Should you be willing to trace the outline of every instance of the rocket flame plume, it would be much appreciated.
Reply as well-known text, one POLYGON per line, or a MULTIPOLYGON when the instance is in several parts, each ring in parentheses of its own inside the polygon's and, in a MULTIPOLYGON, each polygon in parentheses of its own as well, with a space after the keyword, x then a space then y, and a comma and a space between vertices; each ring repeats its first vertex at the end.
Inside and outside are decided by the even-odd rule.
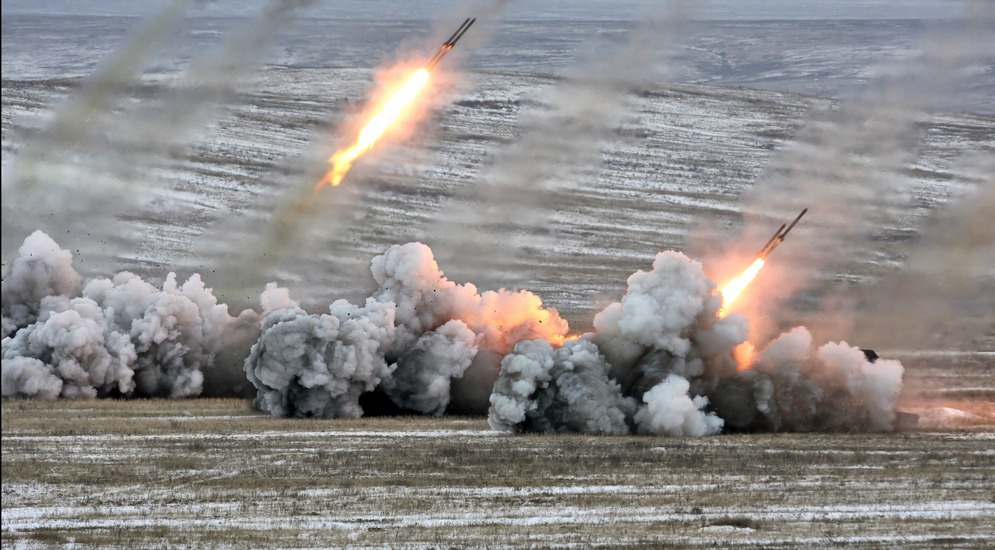
POLYGON ((314 188, 316 192, 326 185, 336 186, 340 184, 356 159, 371 149, 387 130, 405 111, 428 83, 431 71, 452 50, 456 43, 475 22, 475 18, 467 18, 424 66, 415 71, 399 89, 390 95, 388 99, 372 118, 363 126, 354 144, 349 148, 337 151, 329 159, 330 168, 314 188))
POLYGON ((355 143, 349 148, 337 151, 329 160, 331 167, 324 176, 316 185, 315 190, 319 190, 326 185, 337 186, 349 171, 354 161, 372 148, 375 144, 413 101, 428 82, 430 77, 429 73, 425 68, 420 68, 395 92, 388 99, 380 109, 361 130, 355 143))
POLYGON ((721 292, 723 297, 723 303, 721 308, 718 313, 718 317, 725 317, 729 312, 730 307, 739 296, 754 279, 765 264, 764 259, 758 258, 741 274, 721 288, 721 292))
POLYGON ((723 299, 723 304, 717 315, 722 318, 728 315, 731 305, 754 279, 765 264, 765 261, 776 248, 783 242, 787 235, 807 212, 807 207, 789 224, 784 224, 779 227, 757 254, 753 263, 741 274, 721 288, 723 299))

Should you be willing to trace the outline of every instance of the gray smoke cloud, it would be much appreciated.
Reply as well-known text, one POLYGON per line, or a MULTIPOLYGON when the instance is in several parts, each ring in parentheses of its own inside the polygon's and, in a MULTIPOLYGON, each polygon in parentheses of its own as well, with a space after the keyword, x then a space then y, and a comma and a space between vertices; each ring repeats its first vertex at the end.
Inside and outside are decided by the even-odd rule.
POLYGON ((888 430, 893 426, 903 370, 898 361, 869 361, 861 350, 842 342, 814 346, 810 332, 801 326, 778 337, 757 354, 737 359, 734 351, 746 341, 747 319, 739 314, 719 315, 722 298, 700 264, 677 252, 660 252, 650 270, 632 274, 625 294, 595 317, 595 332, 567 339, 567 323, 530 291, 485 291, 446 279, 428 247, 420 243, 397 244, 370 262, 377 288, 361 307, 339 299, 323 314, 309 314, 292 299, 288 290, 270 283, 260 296, 262 315, 250 309, 233 318, 196 274, 181 284, 171 273, 159 288, 130 273, 83 281, 72 265, 72 255, 39 230, 27 238, 3 283, 4 327, 2 375, 3 397, 72 398, 161 396, 175 398, 241 392, 228 366, 241 362, 245 379, 255 391, 254 406, 275 416, 351 418, 394 410, 437 415, 452 412, 487 412, 489 425, 498 431, 705 436, 729 428, 743 430, 888 430), (214 388, 204 387, 210 373, 217 371, 214 388))
POLYGON ((488 422, 492 429, 500 431, 529 432, 562 432, 600 434, 627 434, 638 404, 635 399, 623 396, 619 385, 608 377, 610 366, 594 343, 584 340, 567 341, 562 347, 555 348, 543 340, 522 341, 501 361, 501 372, 491 396, 488 422))
POLYGON ((470 366, 478 351, 475 334, 460 320, 451 320, 437 329, 423 333, 398 359, 392 376, 383 383, 382 390, 401 408, 426 414, 441 415, 446 411, 451 399, 452 380, 461 379, 470 366))
POLYGON ((700 436, 718 433, 723 429, 781 431, 846 430, 893 430, 903 371, 900 362, 887 360, 869 361, 862 350, 842 342, 814 347, 811 332, 800 326, 773 340, 760 354, 737 358, 736 348, 745 344, 749 330, 746 317, 734 313, 724 317, 718 314, 723 299, 700 265, 678 252, 659 253, 650 272, 641 271, 631 276, 623 299, 608 306, 595 317, 595 331, 555 349, 546 342, 524 341, 502 360, 500 375, 494 387, 488 419, 491 428, 502 431, 576 432, 594 434, 642 433, 675 436, 700 436))
POLYGON ((828 343, 814 348, 812 334, 803 327, 797 327, 779 336, 760 353, 751 369, 723 381, 712 394, 719 413, 733 427, 746 430, 781 431, 814 431, 837 430, 890 431, 895 421, 897 400, 902 387, 903 368, 900 362, 886 359, 868 360, 863 351, 844 342, 828 343))
POLYGON ((378 288, 360 309, 341 299, 331 304, 328 314, 308 314, 285 296, 274 299, 264 293, 263 302, 276 308, 263 314, 262 333, 245 364, 246 374, 258 391, 255 406, 275 416, 357 417, 365 412, 359 400, 366 393, 379 392, 400 409, 429 414, 443 414, 454 402, 459 411, 486 409, 486 400, 496 375, 491 358, 506 355, 518 341, 543 338, 561 342, 569 327, 556 311, 543 308, 540 298, 527 291, 488 291, 480 294, 472 284, 458 284, 445 278, 429 248, 419 242, 393 246, 371 261, 371 271, 378 288), (481 404, 479 392, 454 384, 466 375, 487 389, 481 404))
POLYGON ((333 303, 330 314, 310 315, 298 308, 282 308, 269 313, 263 319, 261 336, 246 361, 245 368, 249 380, 259 391, 254 403, 257 408, 276 416, 313 417, 360 417, 363 411, 359 404, 360 395, 376 388, 396 368, 387 364, 384 353, 394 338, 393 309, 391 305, 370 300, 365 308, 357 308, 345 303, 333 303))
MULTIPOLYGON (((258 314, 250 310, 236 317, 229 316, 227 306, 219 303, 197 274, 180 284, 170 272, 160 289, 125 271, 110 279, 96 278, 85 283, 72 266, 72 255, 39 230, 23 243, 19 256, 12 264, 10 276, 3 280, 3 397, 134 397, 157 396, 176 398, 200 395, 204 388, 204 372, 215 367, 217 355, 228 348, 247 348, 258 333, 258 314)), ((228 394, 237 393, 237 387, 211 390, 228 394)), ((217 381, 230 380, 230 376, 218 375, 217 381)))

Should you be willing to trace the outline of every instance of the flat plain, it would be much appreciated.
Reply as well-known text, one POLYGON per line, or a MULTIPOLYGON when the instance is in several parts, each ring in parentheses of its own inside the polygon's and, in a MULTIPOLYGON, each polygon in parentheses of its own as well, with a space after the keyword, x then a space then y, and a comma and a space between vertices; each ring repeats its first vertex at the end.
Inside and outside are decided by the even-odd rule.
POLYGON ((961 378, 939 389, 935 376, 951 358, 920 361, 910 371, 901 409, 921 414, 917 428, 893 433, 724 434, 706 438, 616 437, 495 433, 481 417, 386 417, 351 420, 275 419, 253 410, 249 401, 238 399, 58 401, 4 401, 2 407, 2 540, 4 547, 85 546, 108 548, 159 547, 373 547, 568 546, 765 547, 986 547, 995 543, 995 479, 992 474, 995 409, 990 393, 970 388, 992 383, 985 357, 960 363, 961 378))

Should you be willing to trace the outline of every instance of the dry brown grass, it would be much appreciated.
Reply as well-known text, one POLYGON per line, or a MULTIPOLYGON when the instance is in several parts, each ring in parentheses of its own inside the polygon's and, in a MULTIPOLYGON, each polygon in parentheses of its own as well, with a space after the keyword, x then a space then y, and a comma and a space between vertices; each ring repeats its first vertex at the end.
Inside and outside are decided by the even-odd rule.
POLYGON ((354 420, 295 420, 264 417, 242 400, 202 399, 183 401, 4 401, 3 406, 3 543, 113 547, 218 546, 222 547, 403 546, 732 546, 752 544, 775 547, 864 545, 981 546, 995 542, 990 526, 995 515, 995 482, 991 474, 992 425, 892 434, 740 434, 696 439, 491 434, 482 418, 374 418, 354 420))

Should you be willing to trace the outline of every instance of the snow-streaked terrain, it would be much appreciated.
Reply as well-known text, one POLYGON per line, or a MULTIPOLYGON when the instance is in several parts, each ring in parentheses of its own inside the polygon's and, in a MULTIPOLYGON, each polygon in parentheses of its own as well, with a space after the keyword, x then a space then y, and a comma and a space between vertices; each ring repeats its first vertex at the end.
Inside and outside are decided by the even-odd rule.
POLYGON ((274 419, 248 411, 243 401, 205 399, 192 401, 100 401, 85 409, 73 402, 4 402, 3 456, 5 472, 2 525, 5 545, 54 542, 118 547, 151 543, 222 547, 261 546, 386 546, 657 545, 688 547, 890 545, 925 548, 948 545, 985 546, 994 542, 989 527, 995 515, 989 469, 992 431, 979 425, 891 434, 740 434, 688 439, 530 435, 508 436, 488 431, 482 419, 420 417, 294 421, 274 419))

